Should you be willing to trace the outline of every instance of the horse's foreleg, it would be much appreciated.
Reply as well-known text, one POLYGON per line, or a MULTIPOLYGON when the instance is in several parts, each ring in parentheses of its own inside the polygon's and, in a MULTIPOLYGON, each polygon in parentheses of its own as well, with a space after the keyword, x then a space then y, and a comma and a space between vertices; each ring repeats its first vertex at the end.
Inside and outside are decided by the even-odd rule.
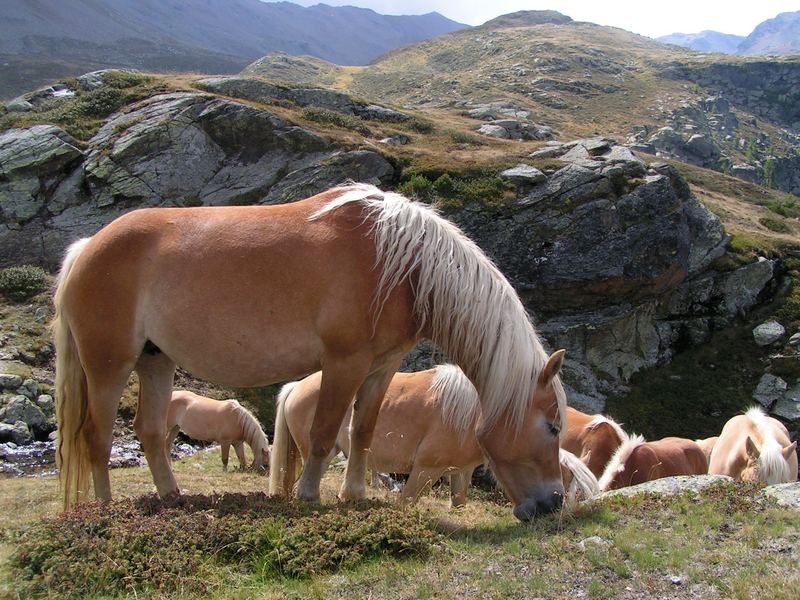
POLYGON ((240 468, 243 471, 247 470, 247 465, 245 453, 244 448, 244 441, 233 442, 233 446, 237 456, 239 462, 240 468))
POLYGON ((451 508, 457 508, 466 505, 468 491, 471 481, 473 468, 467 468, 450 473, 450 486, 451 508))
POLYGON ((223 471, 227 472, 228 468, 229 456, 230 444, 226 442, 221 442, 221 458, 223 466, 223 471))
POLYGON ((165 445, 167 417, 175 370, 175 363, 161 352, 155 355, 143 354, 137 363, 136 369, 140 382, 139 404, 134 422, 134 428, 141 443, 159 495, 163 498, 180 493, 172 471, 165 445))
MULTIPOLYGON (((322 378, 319 399, 315 412, 310 432, 310 452, 304 465, 302 474, 298 482, 297 497, 306 501, 318 502, 320 497, 320 483, 330 455, 334 447, 339 429, 349 406, 368 373, 371 357, 358 355, 344 359, 333 359, 326 357, 323 361, 322 378)), ((364 475, 362 470, 362 485, 364 475)))
POLYGON ((345 480, 340 492, 340 497, 345 500, 365 498, 366 494, 365 480, 366 476, 367 458, 371 443, 376 421, 383 398, 400 361, 388 367, 370 375, 360 387, 354 407, 350 430, 350 454, 345 474, 345 480))

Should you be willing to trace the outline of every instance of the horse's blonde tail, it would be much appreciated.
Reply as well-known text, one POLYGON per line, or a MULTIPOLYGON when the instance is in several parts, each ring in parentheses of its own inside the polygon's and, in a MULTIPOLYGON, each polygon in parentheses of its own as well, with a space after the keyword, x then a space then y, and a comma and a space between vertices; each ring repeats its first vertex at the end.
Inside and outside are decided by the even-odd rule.
POLYGON ((289 430, 285 414, 285 407, 287 399, 298 382, 292 382, 283 386, 277 398, 274 434, 270 457, 270 471, 269 494, 275 496, 290 497, 296 480, 296 470, 299 450, 296 443, 289 430))
POLYGON ((87 415, 88 400, 86 376, 78 355, 76 344, 70 327, 63 313, 63 290, 73 264, 90 239, 83 239, 73 244, 67 252, 60 272, 54 297, 55 316, 51 326, 56 354, 56 376, 55 380, 56 400, 56 413, 58 429, 58 444, 56 458, 59 474, 60 485, 63 495, 63 506, 66 511, 76 503, 86 499, 89 489, 90 469, 88 445, 81 431, 87 415))

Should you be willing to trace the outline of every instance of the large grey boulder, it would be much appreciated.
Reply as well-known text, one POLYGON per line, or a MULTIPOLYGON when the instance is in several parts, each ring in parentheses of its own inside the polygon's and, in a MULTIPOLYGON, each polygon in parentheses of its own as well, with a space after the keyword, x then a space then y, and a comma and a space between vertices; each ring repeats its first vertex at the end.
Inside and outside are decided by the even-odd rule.
POLYGON ((779 400, 783 398, 788 389, 787 382, 776 376, 767 373, 762 376, 753 394, 753 398, 766 409, 768 410, 779 400))
POLYGON ((773 320, 761 324, 755 327, 752 332, 755 343, 759 346, 767 346, 781 339, 785 334, 785 329, 781 324, 773 320))
POLYGON ((725 475, 710 475, 677 476, 658 479, 645 483, 606 492, 597 497, 601 499, 616 496, 632 496, 649 493, 667 496, 677 495, 689 492, 696 494, 707 488, 724 483, 732 483, 734 479, 725 475))
POLYGON ((800 509, 800 482, 793 482, 768 486, 764 488, 763 492, 766 496, 774 499, 780 505, 800 509))
POLYGON ((0 423, 0 443, 7 442, 12 442, 17 445, 25 445, 29 444, 33 441, 33 437, 26 423, 22 421, 18 421, 14 423, 0 423))
POLYGON ((521 164, 505 170, 500 173, 501 178, 519 185, 531 185, 542 182, 546 179, 546 175, 538 169, 529 165, 521 164))
POLYGON ((0 420, 6 423, 13 424, 21 421, 27 425, 29 429, 39 436, 45 436, 51 429, 50 425, 47 418, 39 407, 28 398, 24 396, 20 395, 11 400, 3 409, 0 409, 0 420))

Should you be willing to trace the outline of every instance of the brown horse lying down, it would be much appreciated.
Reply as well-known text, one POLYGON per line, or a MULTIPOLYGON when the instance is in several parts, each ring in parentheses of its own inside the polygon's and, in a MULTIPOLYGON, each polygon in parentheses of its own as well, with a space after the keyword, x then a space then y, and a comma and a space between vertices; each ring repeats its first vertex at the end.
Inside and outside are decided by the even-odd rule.
POLYGON ((709 473, 728 475, 744 481, 760 481, 769 485, 797 481, 798 477, 798 459, 796 451, 797 442, 790 443, 788 431, 784 425, 777 420, 766 415, 758 407, 752 407, 746 414, 733 417, 725 425, 713 449, 709 463, 709 473))
MULTIPOLYGON (((481 414, 477 391, 459 368, 452 365, 441 365, 433 369, 415 373, 397 373, 391 381, 377 419, 368 465, 373 475, 382 472, 401 473, 410 475, 401 493, 401 502, 414 502, 432 484, 446 474, 450 474, 451 492, 451 506, 456 507, 465 504, 473 470, 486 461, 475 432, 481 414)), ((270 490, 271 494, 290 495, 297 476, 297 460, 306 460, 310 450, 309 430, 318 402, 322 373, 316 373, 300 381, 287 384, 279 394, 272 452, 270 490)), ((596 479, 576 457, 562 453, 560 459, 567 501, 589 497, 597 493, 596 479)), ((349 454, 348 426, 344 424, 338 433, 336 450, 349 454)), ((519 435, 543 435, 538 426, 522 431, 519 435)))
POLYGON ((638 484, 668 476, 705 474, 708 469, 708 463, 703 451, 694 441, 682 438, 670 437, 647 443, 642 436, 636 435, 620 446, 612 458, 599 481, 601 491, 605 491, 638 484))
POLYGON ((600 477, 617 448, 629 438, 619 424, 602 415, 588 415, 568 406, 566 410, 567 424, 566 430, 561 433, 560 447, 578 456, 596 477, 600 477))
POLYGON ((242 470, 247 467, 244 449, 245 442, 251 447, 254 457, 252 468, 257 469, 269 467, 270 455, 268 440, 257 419, 234 399, 220 401, 207 398, 185 390, 177 390, 172 393, 167 415, 167 428, 166 449, 168 454, 180 429, 195 440, 220 443, 222 457, 223 469, 227 470, 230 445, 233 445, 242 470))

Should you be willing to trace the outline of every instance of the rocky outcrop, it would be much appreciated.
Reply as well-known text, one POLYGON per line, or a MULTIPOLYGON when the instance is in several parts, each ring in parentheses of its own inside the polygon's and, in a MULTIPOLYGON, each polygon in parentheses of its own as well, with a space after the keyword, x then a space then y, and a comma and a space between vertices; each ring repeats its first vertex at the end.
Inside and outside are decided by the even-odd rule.
POLYGON ((775 500, 780 505, 800 509, 800 482, 791 482, 789 483, 779 484, 765 487, 763 491, 764 495, 775 500))
POLYGON ((4 265, 31 262, 54 266, 68 243, 80 237, 90 235, 115 218, 133 208, 160 206, 210 206, 285 202, 311 195, 350 179, 381 184, 394 179, 394 168, 381 155, 370 151, 345 151, 327 140, 265 110, 199 93, 177 93, 155 96, 130 107, 127 112, 114 114, 90 141, 85 152, 59 128, 41 125, 24 130, 9 130, 0 135, 0 196, 3 228, 0 232, 0 261, 4 265))
POLYGON ((518 187, 518 199, 491 210, 475 202, 449 214, 488 252, 519 291, 536 324, 552 348, 566 348, 568 360, 563 372, 572 405, 591 411, 603 410, 605 396, 623 390, 630 376, 643 369, 668 362, 678 347, 706 342, 713 330, 744 314, 772 288, 774 264, 764 259, 731 271, 715 271, 713 262, 726 252, 727 238, 718 219, 699 203, 675 169, 663 163, 647 164, 628 148, 602 137, 549 146, 565 165, 531 187, 518 187))
POLYGON ((216 77, 199 80, 196 85, 200 88, 214 93, 261 102, 274 103, 286 102, 303 107, 314 106, 368 119, 393 122, 401 122, 409 120, 409 116, 399 111, 382 106, 358 101, 344 93, 322 88, 292 87, 250 77, 216 77))

